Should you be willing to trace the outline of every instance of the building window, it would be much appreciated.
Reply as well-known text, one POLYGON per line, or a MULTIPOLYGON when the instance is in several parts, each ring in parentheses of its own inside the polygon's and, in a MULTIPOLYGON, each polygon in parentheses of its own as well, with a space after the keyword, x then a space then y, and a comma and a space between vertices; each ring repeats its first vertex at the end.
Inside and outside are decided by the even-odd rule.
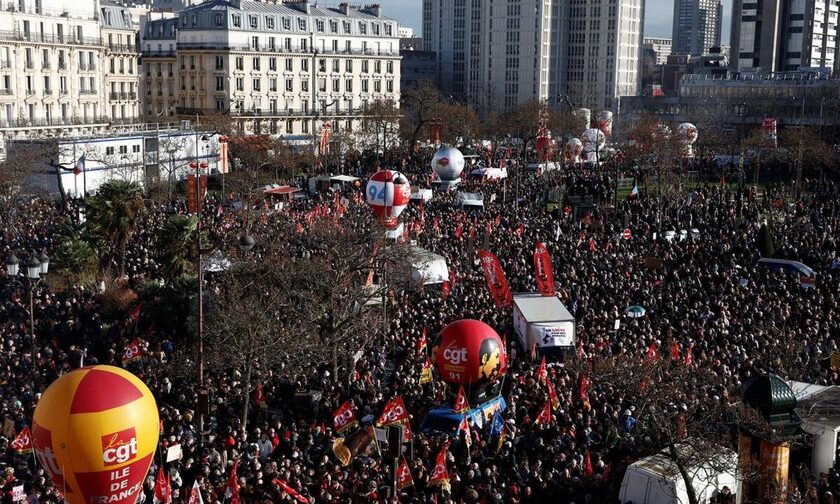
POLYGON ((235 27, 240 28, 241 26, 241 16, 237 14, 233 14, 235 15, 232 15, 232 25, 235 27))
POLYGON ((316 20, 316 23, 317 31, 322 33, 323 31, 324 33, 324 21, 322 20, 316 20))
POLYGON ((393 74, 394 70, 394 62, 392 61, 388 61, 386 67, 386 72, 389 74, 393 74))
POLYGON ((307 80, 302 80, 301 83, 301 91, 304 92, 309 92, 309 81, 307 80))
POLYGON ((306 19, 304 18, 298 18, 298 20, 299 30, 304 31, 308 30, 307 29, 307 26, 306 19))
POLYGON ((337 33, 338 31, 338 22, 334 20, 331 20, 330 23, 330 32, 333 33, 337 33))
POLYGON ((108 146, 110 147, 106 147, 105 151, 105 155, 110 156, 115 154, 115 148, 112 146, 108 146))
POLYGON ((242 57, 236 57, 235 64, 236 66, 236 70, 240 70, 240 71, 244 69, 244 58, 242 57))
POLYGON ((374 91, 377 93, 381 92, 381 81, 379 80, 375 80, 374 83, 374 91))
POLYGON ((236 79, 236 90, 239 91, 244 91, 244 79, 240 77, 239 77, 237 78, 236 79))
POLYGON ((224 78, 222 77, 216 77, 216 91, 224 91, 224 78))
POLYGON ((290 30, 290 20, 291 19, 283 17, 285 18, 282 18, 282 25, 284 30, 290 30))
POLYGON ((257 29, 258 25, 258 21, 257 16, 249 16, 249 25, 251 29, 257 29))
POLYGON ((361 88, 362 92, 367 93, 369 90, 369 83, 368 79, 363 79, 361 82, 361 88))
POLYGON ((224 69, 224 58, 221 56, 217 55, 216 57, 215 55, 215 69, 220 70, 224 69))
POLYGON ((340 92, 340 81, 337 77, 332 80, 332 91, 335 92, 340 92))
POLYGON ((345 92, 352 92, 353 90, 353 80, 351 79, 346 79, 345 82, 345 92))
POLYGON ((293 92, 293 79, 289 78, 290 79, 286 79, 285 88, 286 92, 293 92))
POLYGON ((260 58, 258 57, 254 57, 252 63, 253 61, 253 70, 257 70, 256 71, 260 70, 260 58))
POLYGON ((256 91, 260 91, 261 85, 261 79, 259 78, 254 78, 253 81, 253 90, 256 91))
POLYGON ((335 74, 336 73, 340 72, 340 60, 336 59, 332 61, 332 70, 335 74))
POLYGON ((292 72, 293 70, 293 59, 289 58, 288 57, 285 61, 285 70, 289 72, 292 72))
POLYGON ((385 32, 386 36, 392 36, 393 32, 392 31, 392 25, 390 24, 386 24, 385 27, 385 32))
POLYGON ((374 23, 372 26, 373 34, 378 36, 380 33, 380 26, 378 23, 374 23))
POLYGON ((266 16, 265 20, 267 28, 270 30, 274 30, 274 18, 269 16, 266 16))
POLYGON ((365 35, 367 34, 367 24, 363 22, 360 22, 359 25, 359 30, 360 34, 365 35))
POLYGON ((345 63, 345 71, 349 73, 352 73, 353 71, 353 60, 349 60, 348 58, 345 63))
POLYGON ((216 110, 222 112, 225 110, 225 101, 223 100, 216 100, 216 110))
POLYGON ((223 15, 222 13, 219 13, 215 14, 215 25, 218 29, 223 27, 223 15))
POLYGON ((392 80, 388 80, 387 82, 386 80, 386 91, 389 93, 393 93, 394 89, 394 83, 392 80))
POLYGON ((344 21, 343 24, 343 28, 344 34, 350 34, 351 32, 351 23, 348 21, 344 21))
POLYGON ((269 91, 274 92, 278 91, 277 90, 277 79, 275 78, 270 78, 269 81, 269 91))
POLYGON ((308 66, 308 59, 305 59, 301 60, 301 71, 303 72, 307 72, 309 71, 308 66))

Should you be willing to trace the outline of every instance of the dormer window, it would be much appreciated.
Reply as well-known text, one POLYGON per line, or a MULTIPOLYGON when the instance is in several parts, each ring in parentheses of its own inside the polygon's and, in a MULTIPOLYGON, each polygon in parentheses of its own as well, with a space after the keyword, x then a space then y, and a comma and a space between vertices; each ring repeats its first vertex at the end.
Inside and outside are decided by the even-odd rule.
POLYGON ((306 31, 307 29, 306 19, 304 18, 298 18, 299 29, 303 31, 306 31))
POLYGON ((236 14, 235 13, 232 17, 232 25, 237 28, 241 28, 241 16, 236 14))
POLYGON ((385 27, 385 34, 388 36, 392 36, 393 33, 391 24, 386 24, 385 27))
POLYGON ((335 20, 331 21, 330 22, 330 32, 333 33, 337 33, 338 31, 338 25, 337 21, 333 21, 335 20))
POLYGON ((318 20, 316 21, 317 31, 323 33, 324 31, 324 24, 323 20, 318 20))
POLYGON ((223 15, 222 13, 219 13, 215 14, 215 25, 218 29, 223 27, 223 15))
POLYGON ((375 24, 372 25, 374 35, 379 35, 380 33, 380 25, 375 23, 375 24))
POLYGON ((344 34, 350 34, 351 32, 351 23, 348 21, 344 21, 343 24, 343 28, 344 34))
POLYGON ((256 29, 258 25, 258 20, 256 16, 249 16, 249 25, 251 29, 256 29))
POLYGON ((359 30, 361 35, 366 35, 367 33, 367 24, 363 22, 362 21, 359 25, 359 30))
POLYGON ((274 17, 266 16, 265 20, 267 28, 271 30, 274 30, 275 25, 274 21, 274 17))

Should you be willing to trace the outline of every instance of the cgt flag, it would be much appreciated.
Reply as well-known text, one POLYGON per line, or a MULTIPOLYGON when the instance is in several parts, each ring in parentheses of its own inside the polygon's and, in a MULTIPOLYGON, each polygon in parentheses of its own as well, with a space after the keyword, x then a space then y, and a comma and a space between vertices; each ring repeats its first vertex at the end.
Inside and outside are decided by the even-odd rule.
POLYGON ((273 479, 273 483, 279 487, 281 491, 282 491, 302 504, 309 504, 310 500, 305 497, 291 487, 284 481, 278 478, 273 479))
POLYGON ((545 245, 540 242, 535 247, 533 258, 536 284, 538 289, 543 296, 549 297, 557 295, 554 283, 553 274, 550 255, 545 245))
POLYGON ((191 488, 187 502, 187 504, 204 504, 199 485, 196 479, 192 488, 191 488))
POLYGON ((387 402, 380 417, 377 419, 376 424, 379 427, 386 427, 394 424, 407 423, 409 419, 404 403, 400 395, 387 402))
POLYGON ((143 353, 140 340, 136 338, 126 346, 126 349, 122 359, 123 366, 136 361, 140 359, 143 353))
POLYGON ((432 365, 428 355, 424 364, 422 368, 420 377, 419 381, 420 385, 431 382, 433 378, 432 371, 432 365))
POLYGON ((334 420, 334 426, 336 433, 340 434, 352 427, 358 424, 358 422, 355 411, 352 406, 349 400, 348 400, 337 409, 333 414, 334 420))
POLYGON ((413 478, 405 458, 403 455, 397 474, 397 489, 402 490, 410 486, 414 486, 413 478))
POLYGON ((551 408, 551 404, 549 400, 541 409, 535 421, 535 424, 538 425, 546 426, 551 423, 552 419, 551 408))
POLYGON ((508 308, 512 306, 512 296, 503 270, 498 258, 490 252, 485 250, 479 250, 478 255, 489 291, 497 307, 502 308, 508 308))
POLYGON ((153 500, 153 504, 171 504, 172 502, 171 478, 169 474, 165 473, 162 466, 158 468, 158 473, 155 480, 153 500))
POLYGON ((235 461, 227 482, 224 496, 230 504, 240 504, 240 498, 239 491, 240 487, 237 475, 238 461, 235 461))
POLYGON ((446 457, 447 445, 444 445, 436 456, 436 462, 428 483, 429 486, 439 486, 445 490, 450 492, 450 484, 446 462, 446 457))
POLYGON ((472 443, 472 438, 469 423, 468 416, 465 415, 462 419, 459 425, 459 432, 464 432, 464 440, 467 447, 470 447, 472 443))
POLYGON ((459 388, 457 395, 453 404, 453 409, 456 413, 461 414, 466 413, 469 409, 469 404, 462 384, 459 388))
POLYGON ((11 447, 19 454, 27 454, 31 453, 33 449, 31 432, 29 427, 25 426, 21 431, 14 439, 11 444, 11 447))

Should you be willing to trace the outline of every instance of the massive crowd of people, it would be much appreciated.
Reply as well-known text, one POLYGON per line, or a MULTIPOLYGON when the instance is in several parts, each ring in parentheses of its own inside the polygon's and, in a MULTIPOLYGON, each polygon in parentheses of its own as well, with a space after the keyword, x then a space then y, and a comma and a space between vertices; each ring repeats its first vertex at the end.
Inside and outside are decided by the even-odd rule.
MULTIPOLYGON (((465 180, 460 189, 483 193, 485 210, 469 214, 453 206, 453 193, 438 193, 422 208, 413 204, 401 217, 416 244, 445 257, 457 281, 447 297, 438 288, 392 293, 387 334, 365 347, 355 369, 357 378, 349 388, 329 372, 331 366, 314 362, 308 375, 285 376, 279 369, 261 376, 265 408, 254 403, 245 429, 238 414, 246 394, 241 376, 228 370, 208 370, 213 408, 204 433, 198 430, 196 375, 189 369, 170 374, 163 372, 185 352, 184 335, 150 329, 142 336, 147 349, 142 360, 127 366, 147 383, 158 401, 162 423, 161 446, 181 443, 184 457, 164 465, 179 503, 197 480, 205 503, 223 502, 226 484, 235 460, 244 502, 293 502, 273 481, 277 477, 312 502, 451 502, 480 503, 552 502, 585 503, 616 502, 626 466, 657 449, 641 425, 635 425, 633 400, 594 381, 584 402, 577 395, 577 367, 549 364, 549 374, 561 401, 549 425, 536 426, 535 419, 546 399, 528 350, 516 347, 510 311, 495 307, 476 259, 467 253, 485 246, 499 257, 513 292, 536 291, 531 258, 535 243, 544 242, 550 251, 559 295, 576 319, 578 338, 586 355, 622 355, 642 359, 652 344, 674 341, 692 353, 694 365, 712 370, 719 379, 694 400, 735 401, 742 381, 767 371, 818 384, 837 384, 838 372, 825 364, 840 339, 839 185, 833 181, 808 182, 801 195, 790 185, 766 187, 756 196, 733 184, 691 183, 667 198, 645 193, 635 199, 621 197, 614 208, 614 171, 581 166, 548 176, 522 170, 504 182, 465 180), (416 347, 425 326, 431 337, 450 322, 467 317, 483 320, 503 335, 511 348, 505 388, 507 437, 500 443, 485 429, 474 429, 474 443, 468 448, 454 433, 422 434, 417 429, 425 412, 446 400, 445 387, 419 383, 423 360, 416 347), (333 456, 333 412, 349 398, 363 422, 371 423, 394 396, 401 395, 412 418, 412 449, 408 462, 414 483, 388 500, 388 467, 378 455, 361 455, 345 467, 333 456), (759 227, 766 222, 772 231, 777 256, 802 261, 818 272, 813 288, 804 288, 794 276, 757 268, 759 227), (554 186, 604 204, 577 213, 567 202, 551 213, 544 204, 554 186), (428 485, 436 454, 445 443, 451 488, 428 485), (317 390, 306 404, 288 402, 288 389, 317 390), (630 320, 623 315, 631 304, 645 307, 646 316, 630 320), (663 267, 646 267, 645 258, 656 258, 663 267), (633 233, 629 240, 620 236, 625 227, 633 233), (697 230, 681 240, 680 230, 697 230), (676 238, 666 239, 667 230, 677 230, 676 238), (592 470, 583 462, 589 453, 592 470)), ((103 324, 99 294, 95 288, 68 287, 58 290, 45 281, 34 287, 37 352, 31 356, 27 283, 0 273, 0 413, 12 427, 3 429, 0 481, 4 502, 11 502, 11 488, 23 481, 28 502, 61 502, 60 494, 31 456, 17 454, 9 445, 14 434, 29 424, 41 392, 59 375, 84 364, 120 364, 126 342, 133 337, 128 320, 103 324)), ((36 198, 20 202, 18 212, 0 214, 0 258, 54 251, 59 230, 72 218, 55 200, 36 198)), ((148 212, 127 247, 127 281, 160 277, 155 229, 170 215, 187 211, 183 202, 147 202, 148 212)), ((203 220, 219 247, 234 246, 242 231, 236 211, 217 198, 208 201, 203 220)), ((279 222, 301 220, 315 204, 333 205, 333 194, 323 191, 278 209, 258 209, 274 214, 253 224, 250 232, 258 238, 279 222)), ((838 473, 799 476, 797 492, 809 503, 830 503, 840 489, 838 473)), ((418 154, 399 164, 415 186, 428 184, 428 156, 418 154)), ((348 184, 338 189, 350 204, 344 218, 373 223, 353 193, 363 189, 348 184)), ((141 499, 151 503, 157 468, 152 466, 141 499)))

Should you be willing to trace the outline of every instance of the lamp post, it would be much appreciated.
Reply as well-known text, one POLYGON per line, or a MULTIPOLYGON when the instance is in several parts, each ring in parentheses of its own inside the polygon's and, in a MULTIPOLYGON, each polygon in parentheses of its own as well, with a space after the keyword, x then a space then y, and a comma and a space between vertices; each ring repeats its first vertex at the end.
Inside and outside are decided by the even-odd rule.
MULTIPOLYGON (((195 175, 195 198, 197 221, 197 231, 196 235, 197 245, 197 270, 198 292, 198 322, 197 333, 198 375, 199 389, 204 391, 204 373, 203 340, 204 331, 203 324, 203 268, 201 242, 201 219, 203 207, 203 200, 201 192, 201 171, 207 168, 207 163, 199 160, 198 133, 196 130, 196 143, 195 148, 196 160, 192 163, 190 163, 190 167, 196 170, 195 175)), ((203 444, 204 434, 204 413, 199 403, 199 435, 203 444)), ((209 141, 209 136, 203 135, 200 139, 205 146, 209 141)))
MULTIPOLYGON (((34 316, 34 290, 40 280, 42 275, 46 275, 48 271, 50 259, 43 250, 40 254, 31 256, 26 263, 26 276, 28 281, 29 301, 29 315, 32 359, 34 364, 36 352, 36 342, 34 316)), ((20 260, 13 254, 6 260, 6 268, 7 274, 11 277, 16 277, 19 271, 20 260)))

